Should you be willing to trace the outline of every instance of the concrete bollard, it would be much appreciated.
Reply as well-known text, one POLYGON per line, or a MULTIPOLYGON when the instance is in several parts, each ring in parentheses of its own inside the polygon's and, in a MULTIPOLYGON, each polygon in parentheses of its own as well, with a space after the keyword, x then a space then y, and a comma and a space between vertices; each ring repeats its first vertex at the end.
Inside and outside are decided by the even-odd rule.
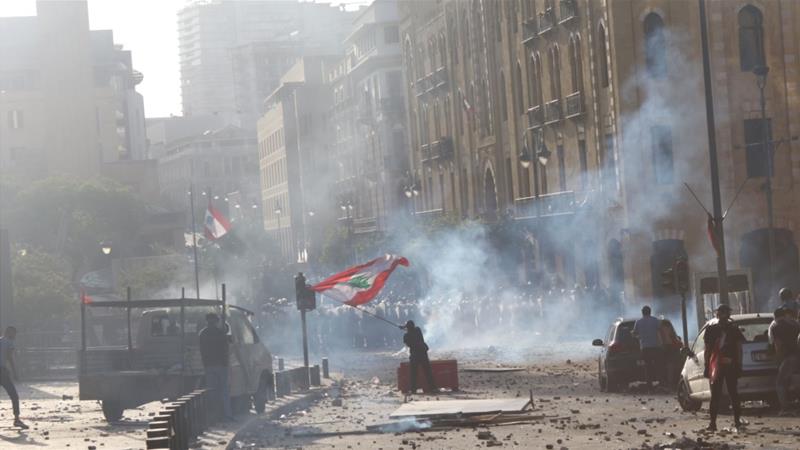
POLYGON ((282 358, 278 358, 278 371, 282 371, 281 372, 285 370, 284 359, 282 358))
POLYGON ((313 386, 320 386, 321 384, 320 373, 320 366, 318 365, 313 365, 309 370, 310 374, 309 372, 310 384, 313 386))
POLYGON ((329 368, 329 363, 328 358, 322 358, 322 377, 326 379, 330 379, 329 368))
POLYGON ((284 371, 280 371, 275 374, 276 397, 282 397, 290 394, 291 390, 291 380, 288 372, 284 371))

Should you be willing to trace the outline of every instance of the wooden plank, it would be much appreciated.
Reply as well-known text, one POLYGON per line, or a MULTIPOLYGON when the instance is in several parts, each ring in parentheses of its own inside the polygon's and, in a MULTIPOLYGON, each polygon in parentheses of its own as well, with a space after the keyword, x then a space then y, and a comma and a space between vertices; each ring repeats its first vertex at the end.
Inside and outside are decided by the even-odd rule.
POLYGON ((446 416, 495 413, 506 412, 520 412, 526 410, 530 405, 530 399, 526 398, 502 398, 500 399, 449 400, 447 401, 415 401, 404 404, 390 415, 390 418, 411 417, 423 417, 446 416))

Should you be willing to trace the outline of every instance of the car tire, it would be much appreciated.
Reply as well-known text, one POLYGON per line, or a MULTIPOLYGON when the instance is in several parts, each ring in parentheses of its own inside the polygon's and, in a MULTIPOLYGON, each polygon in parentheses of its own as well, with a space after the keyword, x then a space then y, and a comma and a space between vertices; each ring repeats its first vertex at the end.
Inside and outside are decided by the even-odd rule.
POLYGON ((266 403, 268 399, 268 390, 270 383, 269 381, 271 377, 269 373, 266 372, 261 375, 258 388, 256 392, 253 396, 253 405, 256 413, 261 414, 265 411, 266 407, 266 403))
POLYGON ((677 399, 683 411, 690 412, 695 412, 699 410, 702 406, 702 402, 692 399, 687 386, 685 380, 681 380, 678 384, 677 391, 677 399))
POLYGON ((598 381, 599 387, 601 392, 606 392, 607 390, 607 379, 603 376, 600 362, 598 359, 598 381))
POLYGON ((605 381, 606 387, 606 392, 614 393, 615 392, 621 392, 623 384, 617 377, 613 377, 606 371, 605 381))
POLYGON ((102 401, 102 411, 105 418, 107 422, 112 423, 118 422, 123 417, 124 409, 119 401, 115 399, 107 399, 102 401))

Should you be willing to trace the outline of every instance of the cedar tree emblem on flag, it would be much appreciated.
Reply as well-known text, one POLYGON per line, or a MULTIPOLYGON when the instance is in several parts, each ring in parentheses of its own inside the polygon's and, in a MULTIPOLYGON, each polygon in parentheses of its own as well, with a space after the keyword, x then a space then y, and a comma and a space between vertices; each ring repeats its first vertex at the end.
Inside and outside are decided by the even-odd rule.
POLYGON ((231 227, 230 222, 217 210, 213 206, 210 200, 205 214, 204 223, 204 233, 207 239, 212 240, 216 240, 227 234, 231 227))
POLYGON ((409 261, 401 256, 387 254, 383 257, 375 259, 362 265, 352 267, 340 273, 334 275, 311 287, 313 291, 318 292, 335 300, 351 306, 355 306, 367 303, 377 296, 388 278, 398 265, 409 267, 409 261))

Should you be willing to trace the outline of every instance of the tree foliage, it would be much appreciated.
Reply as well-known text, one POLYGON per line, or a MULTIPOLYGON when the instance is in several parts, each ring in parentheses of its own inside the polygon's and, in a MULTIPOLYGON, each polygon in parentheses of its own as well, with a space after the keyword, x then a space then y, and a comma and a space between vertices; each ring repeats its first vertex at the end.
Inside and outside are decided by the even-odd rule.
POLYGON ((78 309, 77 297, 70 282, 70 273, 68 264, 62 258, 34 249, 26 249, 23 255, 15 252, 12 261, 13 306, 15 323, 44 328, 53 322, 61 322, 76 318, 78 309))

